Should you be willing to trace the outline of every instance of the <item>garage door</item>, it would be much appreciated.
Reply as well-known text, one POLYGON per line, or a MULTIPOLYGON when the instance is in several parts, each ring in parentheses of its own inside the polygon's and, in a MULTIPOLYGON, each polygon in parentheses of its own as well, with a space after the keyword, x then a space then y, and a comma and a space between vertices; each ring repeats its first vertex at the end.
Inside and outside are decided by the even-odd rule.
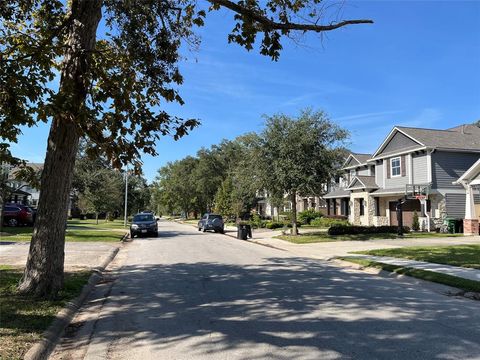
MULTIPOLYGON (((403 205, 403 225, 411 227, 412 226, 414 210, 420 216, 421 209, 421 205, 419 200, 407 200, 403 205)), ((389 202, 390 220, 390 224, 393 226, 398 226, 397 216, 396 211, 396 206, 397 202, 389 202)))

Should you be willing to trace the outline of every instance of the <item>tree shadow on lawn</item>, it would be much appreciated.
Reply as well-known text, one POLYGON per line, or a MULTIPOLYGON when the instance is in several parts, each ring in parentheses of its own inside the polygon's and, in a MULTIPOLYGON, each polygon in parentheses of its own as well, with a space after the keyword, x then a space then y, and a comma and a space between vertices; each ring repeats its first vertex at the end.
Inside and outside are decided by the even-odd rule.
MULTIPOLYGON (((480 353, 480 303, 441 295, 403 280, 391 280, 353 271, 343 270, 303 258, 267 258, 260 264, 239 266, 231 264, 200 262, 137 266, 126 266, 121 269, 97 324, 93 341, 124 345, 127 351, 145 340, 152 344, 152 349, 182 358, 207 358, 215 355, 224 358, 242 358, 255 359, 274 358, 297 359, 344 358, 367 359, 474 358, 480 353)), ((72 345, 85 340, 76 338, 72 345)), ((103 301, 98 297, 92 303, 103 301)))

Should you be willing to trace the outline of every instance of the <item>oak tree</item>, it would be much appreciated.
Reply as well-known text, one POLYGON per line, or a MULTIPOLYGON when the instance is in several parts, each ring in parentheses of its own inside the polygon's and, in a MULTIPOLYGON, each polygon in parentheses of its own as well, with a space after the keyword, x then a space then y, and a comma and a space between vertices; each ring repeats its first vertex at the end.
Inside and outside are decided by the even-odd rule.
POLYGON ((292 223, 292 234, 297 236, 297 217, 296 208, 297 196, 323 195, 322 190, 337 172, 338 165, 345 156, 344 142, 348 137, 348 132, 329 120, 328 116, 322 111, 314 111, 307 109, 300 112, 297 117, 291 117, 284 114, 279 114, 266 117, 265 128, 260 135, 259 158, 257 162, 257 172, 262 178, 264 187, 269 193, 287 195, 292 205, 291 219, 292 223))
POLYGON ((281 38, 309 32, 321 33, 354 24, 371 23, 371 20, 344 20, 322 24, 325 7, 322 0, 241 0, 237 1, 221 0, 79 0, 11 0, 0 2, 0 136, 10 142, 15 142, 23 126, 33 126, 39 122, 51 122, 41 183, 41 193, 36 221, 25 271, 19 288, 21 292, 43 297, 54 297, 63 284, 65 225, 74 164, 79 138, 87 138, 94 144, 88 151, 90 155, 105 154, 117 168, 129 162, 140 168, 140 153, 156 154, 155 143, 164 134, 180 138, 199 123, 194 119, 181 119, 164 111, 165 102, 184 103, 177 90, 183 79, 178 69, 181 45, 188 44, 195 47, 199 42, 193 31, 194 25, 202 25, 208 10, 229 9, 234 15, 234 27, 227 39, 250 50, 258 39, 260 53, 277 60, 282 49, 281 38))

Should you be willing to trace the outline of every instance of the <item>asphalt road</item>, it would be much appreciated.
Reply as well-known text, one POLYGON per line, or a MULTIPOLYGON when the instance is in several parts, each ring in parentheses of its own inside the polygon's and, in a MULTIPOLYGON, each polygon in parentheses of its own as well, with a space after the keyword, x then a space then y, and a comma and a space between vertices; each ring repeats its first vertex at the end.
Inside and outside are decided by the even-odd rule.
POLYGON ((137 239, 122 251, 121 263, 113 278, 100 286, 76 321, 82 327, 59 347, 54 359, 310 359, 480 359, 480 302, 441 294, 437 288, 423 285, 409 279, 393 279, 337 267, 326 262, 298 257, 286 252, 238 240, 219 234, 197 232, 193 227, 162 221, 159 226, 159 238, 137 239))

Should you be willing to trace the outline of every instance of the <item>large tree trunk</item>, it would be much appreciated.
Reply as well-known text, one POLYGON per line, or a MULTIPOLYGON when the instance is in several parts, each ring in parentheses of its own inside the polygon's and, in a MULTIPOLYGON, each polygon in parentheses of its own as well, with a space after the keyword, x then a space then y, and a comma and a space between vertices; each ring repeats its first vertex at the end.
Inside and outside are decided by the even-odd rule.
POLYGON ((97 26, 101 18, 101 12, 102 0, 72 0, 71 5, 71 15, 73 20, 69 29, 61 76, 59 92, 59 99, 63 99, 58 111, 53 118, 48 141, 46 157, 42 174, 40 194, 37 216, 30 245, 29 255, 23 277, 19 286, 19 291, 39 297, 50 298, 55 297, 63 285, 65 236, 67 216, 73 171, 79 139, 77 123, 78 117, 84 107, 88 88, 89 59, 95 46, 97 26))
POLYGON ((292 209, 291 213, 292 229, 291 234, 294 235, 298 235, 297 220, 296 198, 296 191, 293 191, 291 195, 292 209))

